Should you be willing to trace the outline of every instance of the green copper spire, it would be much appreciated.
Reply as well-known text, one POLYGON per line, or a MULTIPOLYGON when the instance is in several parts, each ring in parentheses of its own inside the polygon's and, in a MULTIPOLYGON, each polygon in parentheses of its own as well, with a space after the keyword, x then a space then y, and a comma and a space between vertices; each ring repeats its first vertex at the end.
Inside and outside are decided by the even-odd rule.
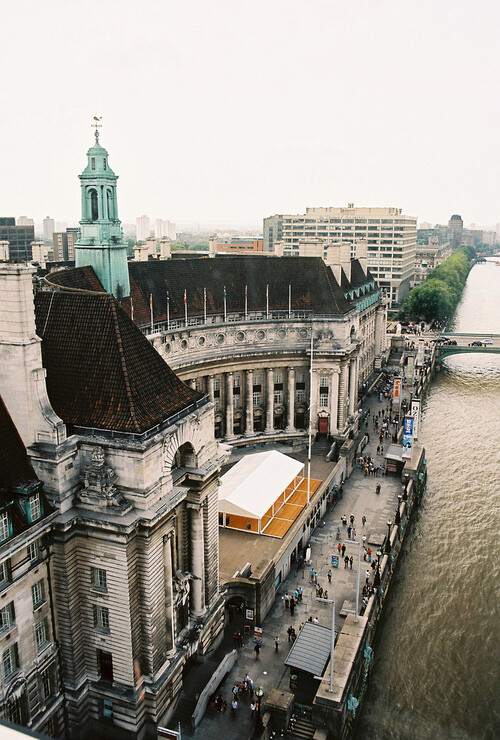
POLYGON ((116 190, 117 177, 109 166, 108 153, 99 143, 99 118, 95 117, 95 143, 87 152, 87 166, 79 177, 81 182, 82 214, 78 241, 75 246, 77 267, 91 265, 106 291, 112 293, 118 298, 129 297, 130 290, 126 248, 118 214, 116 190))

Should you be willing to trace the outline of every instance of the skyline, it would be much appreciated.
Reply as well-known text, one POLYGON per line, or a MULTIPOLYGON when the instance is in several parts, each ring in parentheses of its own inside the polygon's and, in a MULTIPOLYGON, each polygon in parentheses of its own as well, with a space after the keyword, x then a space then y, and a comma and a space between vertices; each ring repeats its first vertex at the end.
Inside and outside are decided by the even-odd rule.
POLYGON ((39 224, 47 214, 59 221, 79 222, 80 197, 78 176, 85 166, 86 150, 93 144, 92 116, 102 116, 101 142, 109 151, 110 165, 118 175, 119 218, 129 224, 143 213, 182 224, 262 226, 262 218, 277 213, 300 213, 313 206, 395 206, 422 222, 445 223, 453 213, 459 213, 466 223, 488 228, 500 221, 500 205, 494 179, 500 167, 500 148, 497 142, 500 114, 493 93, 500 81, 497 35, 500 28, 500 8, 496 2, 424 2, 295 2, 192 2, 78 2, 21 0, 15 3, 3 2, 4 39, 1 54, 6 81, 3 143, 2 216, 30 216, 39 224))

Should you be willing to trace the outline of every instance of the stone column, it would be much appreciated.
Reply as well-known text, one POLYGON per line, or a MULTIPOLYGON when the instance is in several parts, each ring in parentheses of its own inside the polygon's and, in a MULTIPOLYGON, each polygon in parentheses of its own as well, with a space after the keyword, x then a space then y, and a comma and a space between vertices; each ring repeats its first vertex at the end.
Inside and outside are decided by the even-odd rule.
POLYGON ((172 546, 174 535, 173 530, 163 537, 164 582, 165 580, 165 603, 166 625, 166 636, 167 656, 172 657, 175 653, 175 632, 174 609, 173 579, 172 558, 172 546))
POLYGON ((266 412, 266 422, 265 433, 273 433, 274 429, 274 373, 273 369, 268 368, 267 372, 266 412))
POLYGON ((254 431, 253 414, 253 371, 250 369, 246 371, 246 394, 245 398, 246 408, 246 415, 245 419, 246 425, 245 432, 245 436, 253 436, 254 431))
POLYGON ((339 394, 339 389, 340 369, 336 367, 332 371, 331 381, 330 406, 330 426, 329 433, 333 435, 338 433, 338 416, 339 394))
POLYGON ((356 358, 350 360, 349 365, 349 414, 351 417, 354 413, 356 406, 356 358))
MULTIPOLYGON (((312 423, 311 424, 311 430, 313 435, 317 434, 318 428, 318 419, 319 397, 319 369, 313 369, 312 378, 312 392, 311 397, 312 401, 310 411, 312 423)), ((309 380, 311 383, 311 375, 309 372, 309 380)))
POLYGON ((233 404, 233 372, 231 371, 226 373, 226 432, 225 437, 229 439, 234 437, 233 424, 234 413, 233 404))
POLYGON ((203 515, 203 506, 200 504, 193 504, 189 503, 188 507, 191 516, 190 527, 191 561, 191 572, 193 576, 190 582, 190 612, 193 617, 201 617, 205 613, 204 592, 204 538, 203 515))
POLYGON ((214 401, 214 377, 213 375, 209 375, 208 377, 207 375, 207 392, 212 402, 214 401))
POLYGON ((288 371, 288 381, 287 385, 288 389, 288 394, 287 411, 288 415, 286 431, 289 432, 294 432, 295 430, 294 422, 295 406, 295 369, 289 366, 288 371))
POLYGON ((196 381, 195 379, 191 379, 189 382, 189 384, 192 389, 196 389, 196 381))
POLYGON ((346 420, 346 405, 348 386, 348 376, 349 370, 347 361, 341 362, 341 367, 339 389, 339 406, 338 427, 340 432, 342 432, 345 426, 346 420))

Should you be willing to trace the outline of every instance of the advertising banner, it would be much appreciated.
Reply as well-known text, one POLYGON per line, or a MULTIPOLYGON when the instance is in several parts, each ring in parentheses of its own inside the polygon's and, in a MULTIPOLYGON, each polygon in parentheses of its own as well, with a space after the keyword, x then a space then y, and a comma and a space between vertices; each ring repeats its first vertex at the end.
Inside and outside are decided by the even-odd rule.
POLYGON ((401 377, 395 377, 393 383, 393 410, 398 410, 400 405, 401 395, 401 377))
POLYGON ((419 429, 420 419, 420 414, 421 402, 419 398, 412 398, 410 406, 410 415, 414 418, 413 429, 413 436, 414 442, 418 440, 419 429))
POLYGON ((425 340, 421 339, 420 338, 418 345, 417 355, 416 360, 416 366, 418 367, 422 367, 424 363, 425 355, 425 340))
POLYGON ((413 437, 413 432, 414 418, 411 416, 405 416, 403 422, 403 444, 402 459, 412 459, 413 437))

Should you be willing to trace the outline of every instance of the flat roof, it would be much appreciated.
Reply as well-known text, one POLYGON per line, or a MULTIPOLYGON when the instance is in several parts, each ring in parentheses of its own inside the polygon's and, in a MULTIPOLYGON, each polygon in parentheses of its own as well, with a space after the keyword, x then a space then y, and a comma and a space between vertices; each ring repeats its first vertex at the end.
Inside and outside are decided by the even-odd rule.
POLYGON ((307 621, 304 624, 292 646, 288 655, 284 662, 285 665, 302 670, 315 676, 322 676, 330 657, 331 647, 331 629, 323 625, 311 623, 307 621))

